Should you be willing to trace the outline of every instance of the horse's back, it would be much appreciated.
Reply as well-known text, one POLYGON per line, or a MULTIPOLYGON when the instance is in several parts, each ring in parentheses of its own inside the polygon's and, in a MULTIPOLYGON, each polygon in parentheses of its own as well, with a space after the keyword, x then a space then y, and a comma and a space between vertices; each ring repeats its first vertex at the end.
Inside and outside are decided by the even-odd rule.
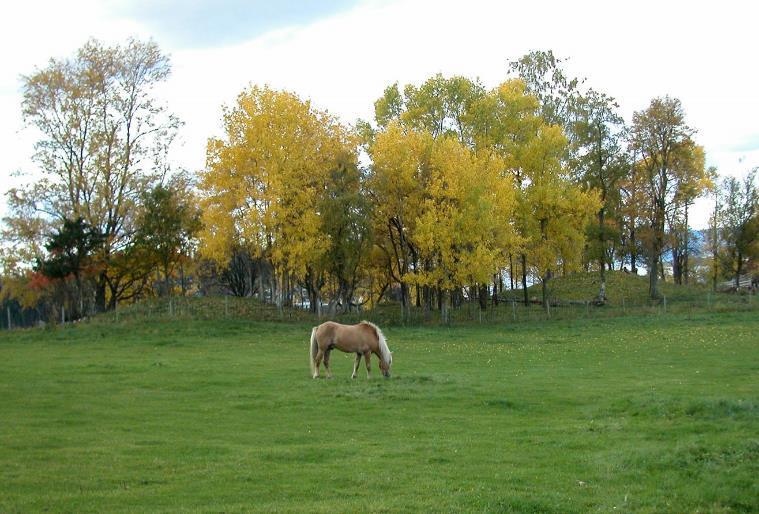
POLYGON ((373 350, 376 343, 376 338, 374 329, 369 325, 362 323, 355 325, 346 325, 331 321, 327 321, 316 327, 316 333, 319 344, 326 347, 335 347, 345 352, 354 352, 363 353, 373 350))

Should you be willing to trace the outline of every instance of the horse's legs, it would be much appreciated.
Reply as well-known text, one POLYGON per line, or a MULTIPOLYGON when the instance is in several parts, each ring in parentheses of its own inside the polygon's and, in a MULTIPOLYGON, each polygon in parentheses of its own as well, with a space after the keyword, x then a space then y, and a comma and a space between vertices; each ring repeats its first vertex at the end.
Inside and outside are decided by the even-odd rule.
POLYGON ((315 371, 313 377, 314 378, 318 378, 319 376, 319 371, 321 362, 324 355, 324 352, 323 352, 320 347, 315 358, 315 371))
POLYGON ((329 362, 331 350, 329 349, 324 352, 324 364, 327 375, 327 378, 332 378, 331 369, 330 371, 329 362))
POLYGON ((357 371, 360 364, 361 359, 362 355, 361 353, 356 353, 352 375, 352 379, 356 378, 357 371))
POLYGON ((365 353, 364 354, 366 364, 367 374, 367 378, 371 378, 371 352, 369 351, 365 353))

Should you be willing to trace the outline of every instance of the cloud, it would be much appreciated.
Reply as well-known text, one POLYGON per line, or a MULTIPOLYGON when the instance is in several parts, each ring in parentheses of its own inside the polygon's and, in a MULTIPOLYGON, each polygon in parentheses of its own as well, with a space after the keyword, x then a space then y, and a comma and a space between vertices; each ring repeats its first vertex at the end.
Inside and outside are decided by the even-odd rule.
POLYGON ((748 135, 744 137, 739 141, 735 144, 729 147, 729 151, 734 152, 750 152, 759 151, 759 133, 754 133, 748 135))
POLYGON ((27 162, 33 151, 30 137, 19 138, 20 114, 19 75, 44 65, 48 57, 68 57, 92 35, 108 43, 121 43, 128 35, 155 39, 172 58, 173 77, 159 90, 170 108, 186 122, 181 135, 185 145, 175 149, 175 164, 195 171, 203 167, 207 137, 221 135, 221 105, 230 103, 250 82, 290 90, 349 122, 373 116, 373 103, 392 82, 417 84, 436 73, 478 77, 490 88, 507 78, 507 62, 533 49, 552 49, 556 55, 566 58, 569 73, 588 78, 587 84, 616 98, 628 122, 633 112, 647 107, 652 97, 668 94, 682 99, 688 124, 699 130, 696 140, 706 148, 707 161, 726 173, 759 164, 759 151, 743 151, 757 147, 756 121, 759 117, 759 68, 746 64, 754 62, 754 8, 748 3, 725 0, 717 7, 707 3, 649 0, 627 3, 596 1, 495 2, 483 0, 328 0, 324 2, 230 0, 213 3, 196 0, 72 0, 68 2, 12 2, 0 28, 0 41, 7 50, 0 57, 0 139, 13 142, 0 158, 0 173, 33 167, 27 162))
POLYGON ((238 43, 282 27, 300 25, 351 7, 358 0, 321 0, 317 2, 305 2, 298 0, 184 0, 133 0, 114 3, 112 12, 114 16, 132 19, 148 27, 152 33, 160 34, 165 43, 175 48, 205 48, 238 43))

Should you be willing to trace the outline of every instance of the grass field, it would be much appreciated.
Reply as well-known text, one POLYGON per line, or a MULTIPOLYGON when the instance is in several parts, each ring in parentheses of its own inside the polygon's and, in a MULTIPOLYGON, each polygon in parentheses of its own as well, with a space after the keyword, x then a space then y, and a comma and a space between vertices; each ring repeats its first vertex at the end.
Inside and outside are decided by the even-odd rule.
POLYGON ((395 363, 391 380, 380 379, 375 359, 373 380, 349 380, 353 357, 333 354, 334 379, 313 381, 308 374, 307 345, 310 325, 243 321, 154 321, 143 324, 93 322, 73 327, 0 333, 0 512, 431 512, 746 512, 759 510, 759 321, 756 312, 731 312, 460 327, 386 328, 395 363))

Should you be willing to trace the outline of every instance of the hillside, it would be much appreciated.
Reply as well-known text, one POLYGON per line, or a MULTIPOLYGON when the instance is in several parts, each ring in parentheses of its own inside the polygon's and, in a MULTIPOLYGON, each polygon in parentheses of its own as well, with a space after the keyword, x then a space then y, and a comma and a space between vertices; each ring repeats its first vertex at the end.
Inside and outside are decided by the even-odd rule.
MULTIPOLYGON (((549 295, 551 299, 563 301, 590 301, 598 295, 600 281, 597 273, 578 272, 566 276, 556 277, 548 282, 549 295)), ((623 301, 628 304, 640 304, 648 301, 648 277, 635 275, 619 271, 608 271, 606 277, 606 292, 609 305, 620 305, 623 301)), ((705 300, 710 290, 704 285, 677 285, 670 282, 660 282, 660 292, 670 301, 684 301, 705 300)), ((540 283, 527 288, 531 298, 541 299, 542 291, 540 283)))

